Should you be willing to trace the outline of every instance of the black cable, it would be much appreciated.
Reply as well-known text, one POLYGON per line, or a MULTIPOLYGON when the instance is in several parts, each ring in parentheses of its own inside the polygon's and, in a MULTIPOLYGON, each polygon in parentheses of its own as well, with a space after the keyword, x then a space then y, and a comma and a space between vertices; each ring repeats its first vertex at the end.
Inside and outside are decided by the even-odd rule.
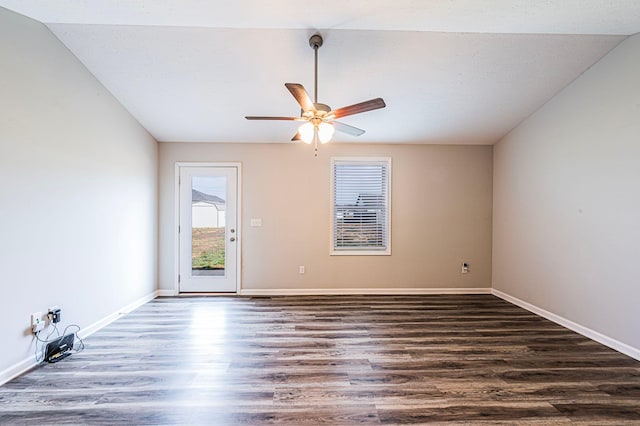
MULTIPOLYGON (((43 362, 45 355, 45 346, 43 345, 39 352, 42 352, 42 356, 41 359, 38 355, 39 350, 38 349, 38 342, 45 343, 49 343, 55 340, 59 337, 59 331, 54 323, 53 328, 45 338, 43 339, 40 338, 40 333, 45 329, 35 332, 34 334, 36 341, 34 352, 35 358, 37 363, 43 362), (57 338, 50 339, 50 338, 55 331, 57 335, 57 338)), ((47 327, 51 327, 51 322, 47 327)))
POLYGON ((39 359, 38 354, 38 342, 39 340, 37 334, 40 332, 35 332, 37 333, 34 333, 37 339, 35 343, 35 348, 34 353, 35 359, 38 364, 44 360, 44 348, 43 346, 42 353, 42 359, 39 359))
MULTIPOLYGON (((45 339, 41 339, 38 334, 45 330, 44 329, 34 333, 35 336, 38 341, 44 343, 49 343, 57 339, 60 335, 59 330, 58 330, 56 325, 54 323, 53 327, 53 330, 49 333, 45 339), (51 339, 50 338, 54 331, 56 332, 56 337, 51 339)), ((47 326, 47 328, 49 327, 51 326, 47 326)))
POLYGON ((67 331, 70 327, 76 327, 77 329, 74 333, 75 337, 79 342, 78 349, 74 348, 74 350, 78 353, 82 351, 85 347, 83 339, 79 337, 78 333, 80 332, 81 328, 79 325, 75 324, 69 324, 64 330, 63 335, 66 335, 67 331))

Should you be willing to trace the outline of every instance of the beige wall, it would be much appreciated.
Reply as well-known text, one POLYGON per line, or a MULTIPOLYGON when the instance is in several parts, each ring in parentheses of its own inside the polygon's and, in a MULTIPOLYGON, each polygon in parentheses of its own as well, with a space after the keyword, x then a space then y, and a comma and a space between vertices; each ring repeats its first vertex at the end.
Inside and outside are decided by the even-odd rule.
POLYGON ((319 157, 314 159, 312 147, 302 144, 227 144, 161 143, 159 167, 160 187, 159 275, 161 289, 173 289, 177 272, 174 267, 174 163, 179 162, 212 162, 237 161, 242 163, 242 289, 414 288, 489 288, 491 278, 492 147, 485 146, 328 144, 320 147, 319 157), (329 256, 330 156, 392 156, 392 256, 329 256), (463 259, 471 263, 471 273, 462 276, 460 268, 463 259), (250 227, 250 218, 262 218, 263 227, 250 227), (306 274, 298 275, 298 265, 306 265, 306 274))
POLYGON ((640 355, 640 279, 638 273, 640 255, 640 34, 626 40, 535 114, 494 147, 494 221, 493 284, 494 288, 630 346, 640 355))
POLYGON ((156 286, 157 202, 157 143, 96 80, 44 25, 0 8, 0 263, 2 295, 0 299, 0 339, 3 349, 0 359, 0 383, 34 360, 34 340, 30 333, 30 314, 57 305, 62 309, 62 327, 72 323, 85 327, 154 291, 156 286))

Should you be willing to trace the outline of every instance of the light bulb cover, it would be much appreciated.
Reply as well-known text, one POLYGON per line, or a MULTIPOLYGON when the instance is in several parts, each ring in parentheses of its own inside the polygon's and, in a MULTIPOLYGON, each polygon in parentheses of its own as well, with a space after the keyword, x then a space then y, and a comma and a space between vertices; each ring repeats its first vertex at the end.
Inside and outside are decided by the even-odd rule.
POLYGON ((310 122, 306 122, 299 127, 298 132, 300 136, 300 138, 304 143, 309 144, 313 141, 315 130, 315 126, 310 122))
POLYGON ((318 129, 318 136, 321 143, 326 143, 330 141, 335 131, 335 130, 334 126, 329 123, 325 122, 323 122, 319 124, 318 129))

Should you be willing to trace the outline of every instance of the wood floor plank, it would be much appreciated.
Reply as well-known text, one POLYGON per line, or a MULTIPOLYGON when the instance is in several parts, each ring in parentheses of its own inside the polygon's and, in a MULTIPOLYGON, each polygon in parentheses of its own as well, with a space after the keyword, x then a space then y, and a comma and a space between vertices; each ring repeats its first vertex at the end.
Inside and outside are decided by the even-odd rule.
POLYGON ((86 349, 56 364, 44 364, 0 387, 0 424, 161 424, 251 425, 272 424, 307 425, 390 424, 600 424, 605 425, 640 424, 640 363, 509 303, 489 295, 353 296, 221 297, 157 298, 86 339, 86 349))

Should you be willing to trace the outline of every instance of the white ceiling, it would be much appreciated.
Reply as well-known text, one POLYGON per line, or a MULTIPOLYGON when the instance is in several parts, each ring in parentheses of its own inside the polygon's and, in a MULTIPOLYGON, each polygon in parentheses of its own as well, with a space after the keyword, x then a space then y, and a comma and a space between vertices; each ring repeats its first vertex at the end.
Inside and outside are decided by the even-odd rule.
POLYGON ((368 130, 360 138, 339 134, 333 139, 340 142, 439 143, 492 144, 620 42, 625 36, 640 31, 640 0, 395 0, 325 0, 316 9, 300 1, 144 0, 0 0, 0 5, 44 22, 158 141, 287 142, 295 132, 295 122, 248 122, 244 115, 299 115, 299 107, 284 86, 285 82, 303 83, 311 94, 313 87, 313 52, 307 40, 317 30, 326 40, 320 51, 319 100, 335 108, 378 97, 385 98, 387 108, 345 118, 340 121, 368 130))

